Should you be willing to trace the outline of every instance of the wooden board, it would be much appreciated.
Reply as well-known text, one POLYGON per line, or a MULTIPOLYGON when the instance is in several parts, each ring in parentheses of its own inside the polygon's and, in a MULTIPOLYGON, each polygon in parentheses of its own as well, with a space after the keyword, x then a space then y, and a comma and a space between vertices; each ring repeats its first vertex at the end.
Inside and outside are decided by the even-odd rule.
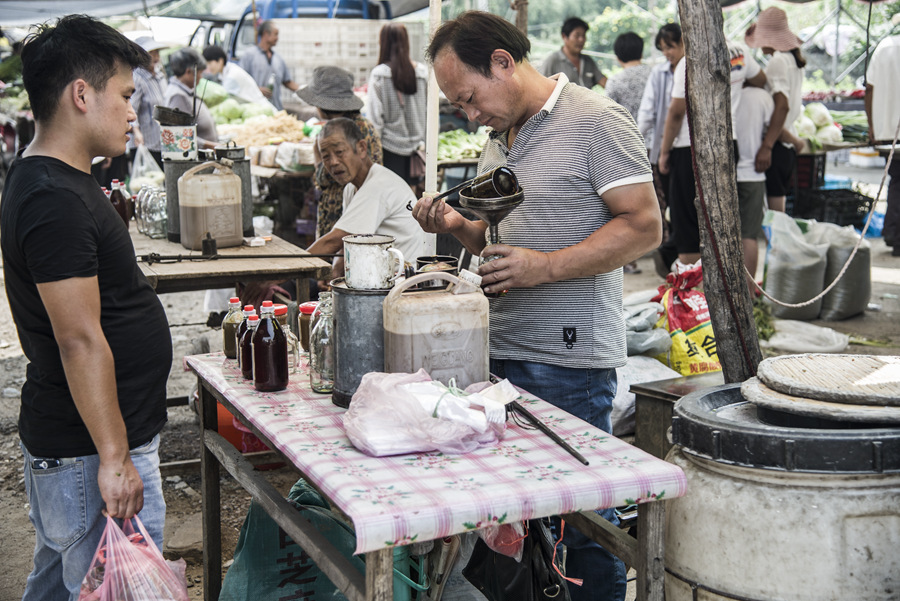
POLYGON ((769 358, 760 363, 757 375, 761 382, 773 390, 788 395, 824 401, 860 405, 900 406, 900 357, 839 354, 803 354, 769 358))
MULTIPOLYGON (((140 262, 141 270, 158 293, 189 291, 234 286, 235 282, 258 281, 280 281, 304 278, 327 278, 331 271, 330 265, 323 260, 305 257, 307 251, 273 235, 272 240, 262 247, 243 246, 219 249, 219 253, 225 255, 237 255, 247 258, 206 261, 185 260, 178 262, 154 263, 140 262), (295 255, 295 257, 264 259, 251 259, 255 255, 269 255, 274 254, 295 255)), ((199 251, 190 251, 178 243, 173 243, 166 240, 155 240, 136 232, 132 226, 132 240, 138 257, 152 253, 163 255, 199 255, 199 251)))
POLYGON ((742 384, 741 391, 744 398, 754 404, 773 410, 811 417, 841 421, 858 422, 862 424, 876 423, 881 424, 900 424, 900 407, 851 404, 839 403, 785 395, 769 388, 756 378, 751 378, 742 384))

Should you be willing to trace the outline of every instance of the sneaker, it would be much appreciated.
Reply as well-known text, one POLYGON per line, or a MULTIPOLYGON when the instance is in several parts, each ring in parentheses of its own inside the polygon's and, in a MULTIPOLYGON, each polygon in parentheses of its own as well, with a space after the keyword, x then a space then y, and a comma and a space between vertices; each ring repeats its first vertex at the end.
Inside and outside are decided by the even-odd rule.
POLYGON ((637 266, 636 262, 632 262, 623 266, 623 272, 627 274, 639 274, 643 271, 637 266))
POLYGON ((895 257, 900 257, 900 245, 898 245, 893 247, 891 255, 895 257))

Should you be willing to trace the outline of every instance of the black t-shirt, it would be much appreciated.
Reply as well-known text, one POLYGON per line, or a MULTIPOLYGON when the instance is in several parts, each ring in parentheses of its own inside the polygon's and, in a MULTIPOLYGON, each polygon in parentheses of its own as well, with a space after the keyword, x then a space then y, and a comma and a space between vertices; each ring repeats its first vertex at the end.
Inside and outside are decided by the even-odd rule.
POLYGON ((161 430, 166 420, 166 383, 172 360, 172 345, 165 312, 155 293, 137 265, 134 248, 123 221, 92 176, 50 157, 20 157, 12 164, 0 201, 0 244, 7 295, 22 347, 29 362, 22 391, 18 433, 27 450, 36 456, 69 457, 97 453, 69 391, 57 343, 35 284, 77 277, 98 277, 101 306, 101 325, 114 357, 119 406, 126 425, 130 449, 146 443, 161 430))

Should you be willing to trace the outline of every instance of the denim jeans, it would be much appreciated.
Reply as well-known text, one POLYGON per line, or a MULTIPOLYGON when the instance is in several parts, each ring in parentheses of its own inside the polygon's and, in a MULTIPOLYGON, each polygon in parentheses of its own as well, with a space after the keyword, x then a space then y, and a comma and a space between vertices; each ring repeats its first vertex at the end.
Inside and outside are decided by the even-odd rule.
MULTIPOLYGON (((607 432, 611 432, 612 401, 616 394, 617 382, 616 369, 578 369, 524 361, 491 359, 490 372, 499 377, 509 379, 511 383, 607 432)), ((568 577, 584 579, 583 586, 569 585, 572 601, 624 601, 626 589, 626 570, 623 562, 572 526, 566 525, 562 542, 567 547, 566 572, 568 577)), ((596 512, 615 525, 619 525, 613 508, 596 512)), ((553 521, 555 533, 560 532, 560 518, 554 516, 553 521)))
MULTIPOLYGON (((23 601, 55 601, 67 598, 71 601, 77 601, 81 584, 97 549, 106 521, 101 512, 105 505, 101 497, 98 485, 99 455, 92 455, 60 459, 62 465, 45 469, 32 469, 32 462, 36 459, 22 445, 25 461, 25 489, 30 506, 29 517, 35 528, 36 534, 33 570, 27 580, 23 601)), ((159 434, 149 442, 131 451, 131 458, 143 482, 144 505, 138 515, 157 546, 162 550, 165 509, 159 465, 159 434)))

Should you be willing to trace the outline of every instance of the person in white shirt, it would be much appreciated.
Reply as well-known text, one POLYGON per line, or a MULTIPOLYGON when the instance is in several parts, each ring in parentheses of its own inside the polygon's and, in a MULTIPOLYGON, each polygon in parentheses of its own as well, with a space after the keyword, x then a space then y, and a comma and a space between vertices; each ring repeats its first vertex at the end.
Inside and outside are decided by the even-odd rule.
MULTIPOLYGON (((338 118, 327 121, 320 132, 317 145, 325 167, 336 181, 344 186, 343 213, 332 229, 313 243, 307 250, 312 254, 337 254, 342 252, 344 235, 379 234, 393 236, 395 246, 410 262, 422 254, 425 234, 406 207, 416 202, 416 198, 409 186, 401 177, 381 165, 372 162, 367 153, 367 144, 358 126, 350 119, 338 118)), ((343 276, 343 263, 337 260, 333 273, 334 277, 343 276)))
MULTIPOLYGON (((869 122, 869 134, 871 143, 892 144, 894 140, 900 120, 900 55, 900 34, 883 39, 872 55, 867 72, 865 107, 869 122)), ((890 182, 888 187, 887 204, 883 228, 883 234, 886 245, 893 247, 892 256, 900 256, 900 157, 896 152, 889 168, 890 182)), ((893 25, 900 25, 900 13, 896 13, 892 19, 893 25)))
POLYGON ((756 156, 756 170, 766 173, 766 186, 769 209, 784 212, 786 196, 796 162, 796 154, 803 150, 805 142, 797 134, 793 124, 802 112, 802 94, 803 72, 806 62, 800 50, 803 41, 790 30, 785 12, 779 8, 772 7, 760 12, 757 22, 748 29, 744 39, 746 44, 752 48, 761 48, 764 54, 771 56, 766 68, 767 88, 773 97, 775 108, 762 145, 756 156))
POLYGON ((241 100, 269 107, 274 111, 278 109, 263 95, 252 76, 236 63, 228 61, 225 51, 220 46, 210 45, 203 50, 203 56, 207 63, 206 72, 219 77, 221 83, 227 92, 241 100))
POLYGON ((762 232, 762 223, 765 212, 765 173, 756 171, 755 160, 768 127, 774 108, 774 102, 771 95, 762 88, 748 86, 743 89, 738 109, 732 112, 739 157, 736 166, 736 173, 741 235, 745 266, 750 275, 748 281, 751 293, 755 293, 754 281, 758 263, 758 239, 762 232))

